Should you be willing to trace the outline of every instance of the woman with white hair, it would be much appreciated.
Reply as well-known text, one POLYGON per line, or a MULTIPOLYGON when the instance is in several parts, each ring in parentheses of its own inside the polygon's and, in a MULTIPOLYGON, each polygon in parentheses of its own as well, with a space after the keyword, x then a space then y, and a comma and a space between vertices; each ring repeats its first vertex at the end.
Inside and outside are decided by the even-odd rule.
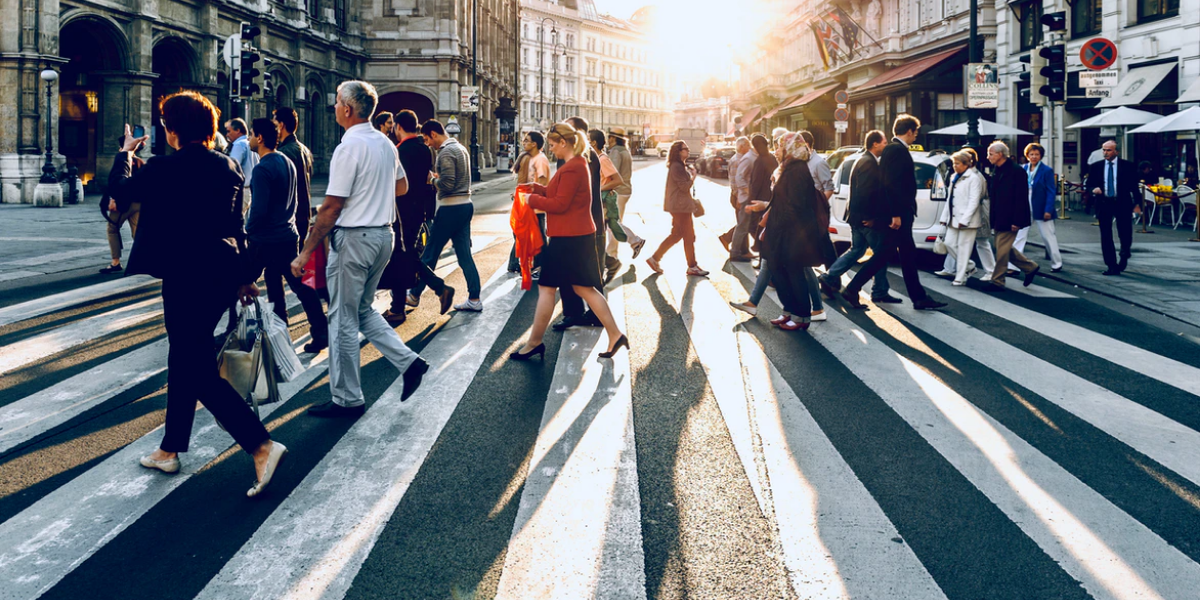
POLYGON ((976 170, 974 153, 966 150, 961 150, 952 154, 954 173, 951 180, 949 197, 944 209, 941 222, 947 227, 944 240, 948 256, 955 261, 955 277, 952 285, 962 286, 970 275, 968 271, 971 253, 976 244, 978 232, 985 222, 983 206, 986 193, 986 182, 981 174, 976 170))

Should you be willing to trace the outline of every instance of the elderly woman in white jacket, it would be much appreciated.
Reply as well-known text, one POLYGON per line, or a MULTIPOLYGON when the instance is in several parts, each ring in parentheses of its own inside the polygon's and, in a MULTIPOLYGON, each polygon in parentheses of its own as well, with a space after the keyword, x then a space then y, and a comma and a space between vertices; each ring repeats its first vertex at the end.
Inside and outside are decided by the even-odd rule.
POLYGON ((986 197, 987 183, 982 174, 976 170, 974 153, 962 149, 952 155, 954 172, 951 182, 949 197, 942 214, 941 222, 947 227, 944 240, 948 256, 947 264, 954 260, 955 269, 953 285, 962 286, 970 275, 971 254, 978 242, 983 242, 980 248, 981 261, 988 262, 989 256, 993 265, 995 260, 988 242, 986 197), (985 229, 982 239, 978 235, 981 229, 985 229))

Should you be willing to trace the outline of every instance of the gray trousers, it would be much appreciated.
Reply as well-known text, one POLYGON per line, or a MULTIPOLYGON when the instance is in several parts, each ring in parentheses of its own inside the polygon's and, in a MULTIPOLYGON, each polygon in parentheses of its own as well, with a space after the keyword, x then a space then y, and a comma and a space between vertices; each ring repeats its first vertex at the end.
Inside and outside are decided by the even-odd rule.
POLYGON ((330 335, 330 351, 329 370, 332 399, 337 404, 348 408, 364 404, 360 373, 360 351, 358 336, 360 332, 390 362, 402 373, 419 357, 408 348, 395 331, 372 306, 379 281, 391 257, 394 239, 391 226, 365 228, 335 228, 330 235, 330 253, 327 265, 327 285, 330 296, 328 312, 330 335))
POLYGON ((743 257, 749 255, 749 236, 753 234, 757 213, 750 213, 745 208, 750 204, 747 202, 739 205, 733 239, 730 248, 730 256, 735 257, 743 257))

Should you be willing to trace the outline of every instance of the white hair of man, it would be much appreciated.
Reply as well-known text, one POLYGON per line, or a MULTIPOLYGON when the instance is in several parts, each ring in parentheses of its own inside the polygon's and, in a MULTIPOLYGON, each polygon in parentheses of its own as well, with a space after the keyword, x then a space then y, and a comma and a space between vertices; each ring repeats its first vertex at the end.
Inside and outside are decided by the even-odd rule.
POLYGON ((785 127, 775 127, 772 132, 772 140, 777 142, 781 137, 789 132, 785 127))
POLYGON ((741 136, 736 139, 735 144, 735 148, 739 151, 748 150, 750 146, 750 142, 749 138, 745 136, 741 136))
POLYGON ((373 116, 378 102, 378 94, 374 86, 367 82, 358 80, 350 80, 340 84, 337 89, 337 93, 343 104, 351 108, 356 118, 368 120, 373 116))
POLYGON ((988 146, 988 151, 1006 157, 1010 157, 1010 151, 1007 145, 1000 141, 996 141, 988 146))

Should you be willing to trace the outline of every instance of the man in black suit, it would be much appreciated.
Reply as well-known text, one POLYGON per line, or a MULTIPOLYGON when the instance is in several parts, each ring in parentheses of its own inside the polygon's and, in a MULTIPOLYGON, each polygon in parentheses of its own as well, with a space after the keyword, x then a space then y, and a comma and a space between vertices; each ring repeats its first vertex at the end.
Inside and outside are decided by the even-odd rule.
MULTIPOLYGON (((832 299, 842 288, 840 277, 859 262, 869 246, 873 253, 885 253, 886 235, 874 227, 875 223, 885 218, 890 219, 890 215, 879 214, 885 200, 878 160, 888 142, 882 131, 872 130, 864 137, 864 150, 853 167, 850 180, 850 192, 846 220, 852 231, 852 246, 837 259, 826 274, 819 276, 818 280, 823 292, 832 299)), ((890 286, 886 271, 879 271, 875 276, 872 291, 872 301, 876 303, 900 303, 900 299, 889 294, 890 286)))
POLYGON ((883 217, 872 222, 875 228, 884 232, 888 237, 886 244, 887 251, 875 253, 842 293, 843 299, 855 309, 867 308, 859 300, 859 292, 869 279, 886 268, 894 247, 898 252, 906 288, 914 307, 919 310, 928 310, 945 307, 945 303, 930 299, 920 282, 916 264, 918 257, 912 231, 917 209, 916 199, 917 187, 909 146, 917 139, 921 124, 917 118, 904 113, 896 118, 893 127, 894 138, 884 149, 880 157, 879 167, 884 191, 879 214, 883 217))
POLYGON ((1138 174, 1132 162, 1118 158, 1116 141, 1108 140, 1102 146, 1103 160, 1090 165, 1086 182, 1086 189, 1090 190, 1093 197, 1100 229, 1102 252, 1107 269, 1102 275, 1116 276, 1126 269, 1131 252, 1132 230, 1132 213, 1142 213, 1138 202, 1139 192, 1137 181, 1138 174), (1121 248, 1118 260, 1113 241, 1112 224, 1115 219, 1121 248))

